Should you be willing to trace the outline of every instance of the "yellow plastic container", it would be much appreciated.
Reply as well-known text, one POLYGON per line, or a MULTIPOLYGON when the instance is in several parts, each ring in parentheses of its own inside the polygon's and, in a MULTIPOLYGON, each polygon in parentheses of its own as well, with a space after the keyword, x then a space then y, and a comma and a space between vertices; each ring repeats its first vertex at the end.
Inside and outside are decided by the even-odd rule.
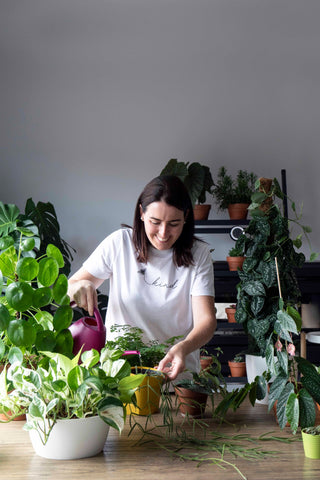
MULTIPOLYGON (((137 373, 141 373, 146 374, 146 376, 135 393, 137 406, 132 403, 127 405, 126 410, 127 414, 148 415, 159 411, 160 400, 161 392, 161 386, 162 386, 164 377, 163 374, 154 368, 142 367, 133 367, 132 370, 137 373), (149 371, 152 374, 148 374, 149 371)), ((134 376, 134 373, 130 374, 134 376)))

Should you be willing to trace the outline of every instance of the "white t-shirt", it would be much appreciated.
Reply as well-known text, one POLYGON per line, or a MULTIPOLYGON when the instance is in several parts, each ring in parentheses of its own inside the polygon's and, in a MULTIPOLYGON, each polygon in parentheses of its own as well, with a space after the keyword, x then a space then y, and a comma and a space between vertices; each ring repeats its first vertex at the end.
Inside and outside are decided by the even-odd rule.
MULTIPOLYGON (((191 296, 214 295, 213 263, 208 245, 203 242, 195 240, 192 250, 194 265, 187 267, 176 267, 173 261, 172 249, 160 251, 151 246, 147 264, 138 262, 132 239, 132 229, 124 228, 116 231, 103 240, 83 265, 88 272, 99 279, 110 279, 109 298, 106 319, 107 339, 112 339, 119 336, 119 332, 110 333, 110 325, 130 325, 139 327, 144 331, 146 339, 163 342, 173 336, 186 335, 193 329, 193 320, 191 300, 191 296)), ((199 371, 199 349, 188 356, 186 360, 186 368, 195 371, 199 371)))

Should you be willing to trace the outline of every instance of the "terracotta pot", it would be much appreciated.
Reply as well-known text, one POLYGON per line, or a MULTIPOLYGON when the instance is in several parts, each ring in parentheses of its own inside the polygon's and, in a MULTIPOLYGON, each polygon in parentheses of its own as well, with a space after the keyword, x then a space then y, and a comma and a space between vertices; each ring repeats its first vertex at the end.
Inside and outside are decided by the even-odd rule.
POLYGON ((246 375, 246 363, 244 362, 238 362, 228 361, 228 363, 232 377, 245 377, 246 375))
POLYGON ((228 209, 229 216, 231 220, 239 220, 246 219, 247 217, 249 204, 245 203, 236 203, 232 204, 229 204, 228 209))
POLYGON ((194 215, 194 219, 197 220, 207 220, 208 218, 211 207, 211 205, 209 204, 195 204, 193 209, 194 215))
POLYGON ((181 414, 185 416, 187 414, 195 418, 199 418, 203 417, 205 411, 208 395, 204 393, 196 392, 183 387, 175 386, 175 392, 178 398, 179 403, 178 407, 181 414))
POLYGON ((231 271, 237 271, 239 267, 240 271, 242 268, 243 263, 245 259, 245 257, 243 256, 238 257, 234 256, 227 256, 226 259, 228 263, 229 269, 231 271))
POLYGON ((227 314, 228 323, 236 323, 235 317, 236 309, 237 308, 228 307, 226 309, 225 307, 226 316, 227 314))
POLYGON ((212 357, 208 356, 202 356, 200 357, 200 361, 201 369, 203 370, 207 369, 212 363, 212 357))

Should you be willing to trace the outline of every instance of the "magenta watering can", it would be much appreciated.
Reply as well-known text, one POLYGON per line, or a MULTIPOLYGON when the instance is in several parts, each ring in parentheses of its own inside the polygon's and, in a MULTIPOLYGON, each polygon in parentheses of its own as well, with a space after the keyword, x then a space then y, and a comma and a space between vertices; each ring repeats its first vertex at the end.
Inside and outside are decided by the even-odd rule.
POLYGON ((71 325, 70 325, 69 329, 72 335, 74 343, 73 350, 73 354, 76 355, 83 345, 82 351, 90 350, 93 348, 100 352, 105 345, 106 339, 106 329, 99 311, 97 308, 94 308, 94 317, 83 317, 78 320, 71 325))

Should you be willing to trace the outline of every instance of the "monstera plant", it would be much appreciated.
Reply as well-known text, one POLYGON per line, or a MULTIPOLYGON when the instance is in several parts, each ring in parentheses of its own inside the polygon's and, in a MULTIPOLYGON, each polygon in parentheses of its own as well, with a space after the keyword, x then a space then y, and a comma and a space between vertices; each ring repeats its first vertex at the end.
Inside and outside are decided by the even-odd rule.
POLYGON ((6 205, 0 202, 0 282, 2 293, 0 300, 0 361, 7 363, 11 348, 17 348, 27 360, 42 350, 58 352, 71 356, 73 343, 71 334, 68 328, 71 323, 73 314, 67 294, 67 276, 61 272, 65 265, 64 257, 58 247, 52 244, 47 245, 45 251, 39 255, 41 244, 38 227, 28 218, 21 215, 18 207, 12 204, 6 205))

